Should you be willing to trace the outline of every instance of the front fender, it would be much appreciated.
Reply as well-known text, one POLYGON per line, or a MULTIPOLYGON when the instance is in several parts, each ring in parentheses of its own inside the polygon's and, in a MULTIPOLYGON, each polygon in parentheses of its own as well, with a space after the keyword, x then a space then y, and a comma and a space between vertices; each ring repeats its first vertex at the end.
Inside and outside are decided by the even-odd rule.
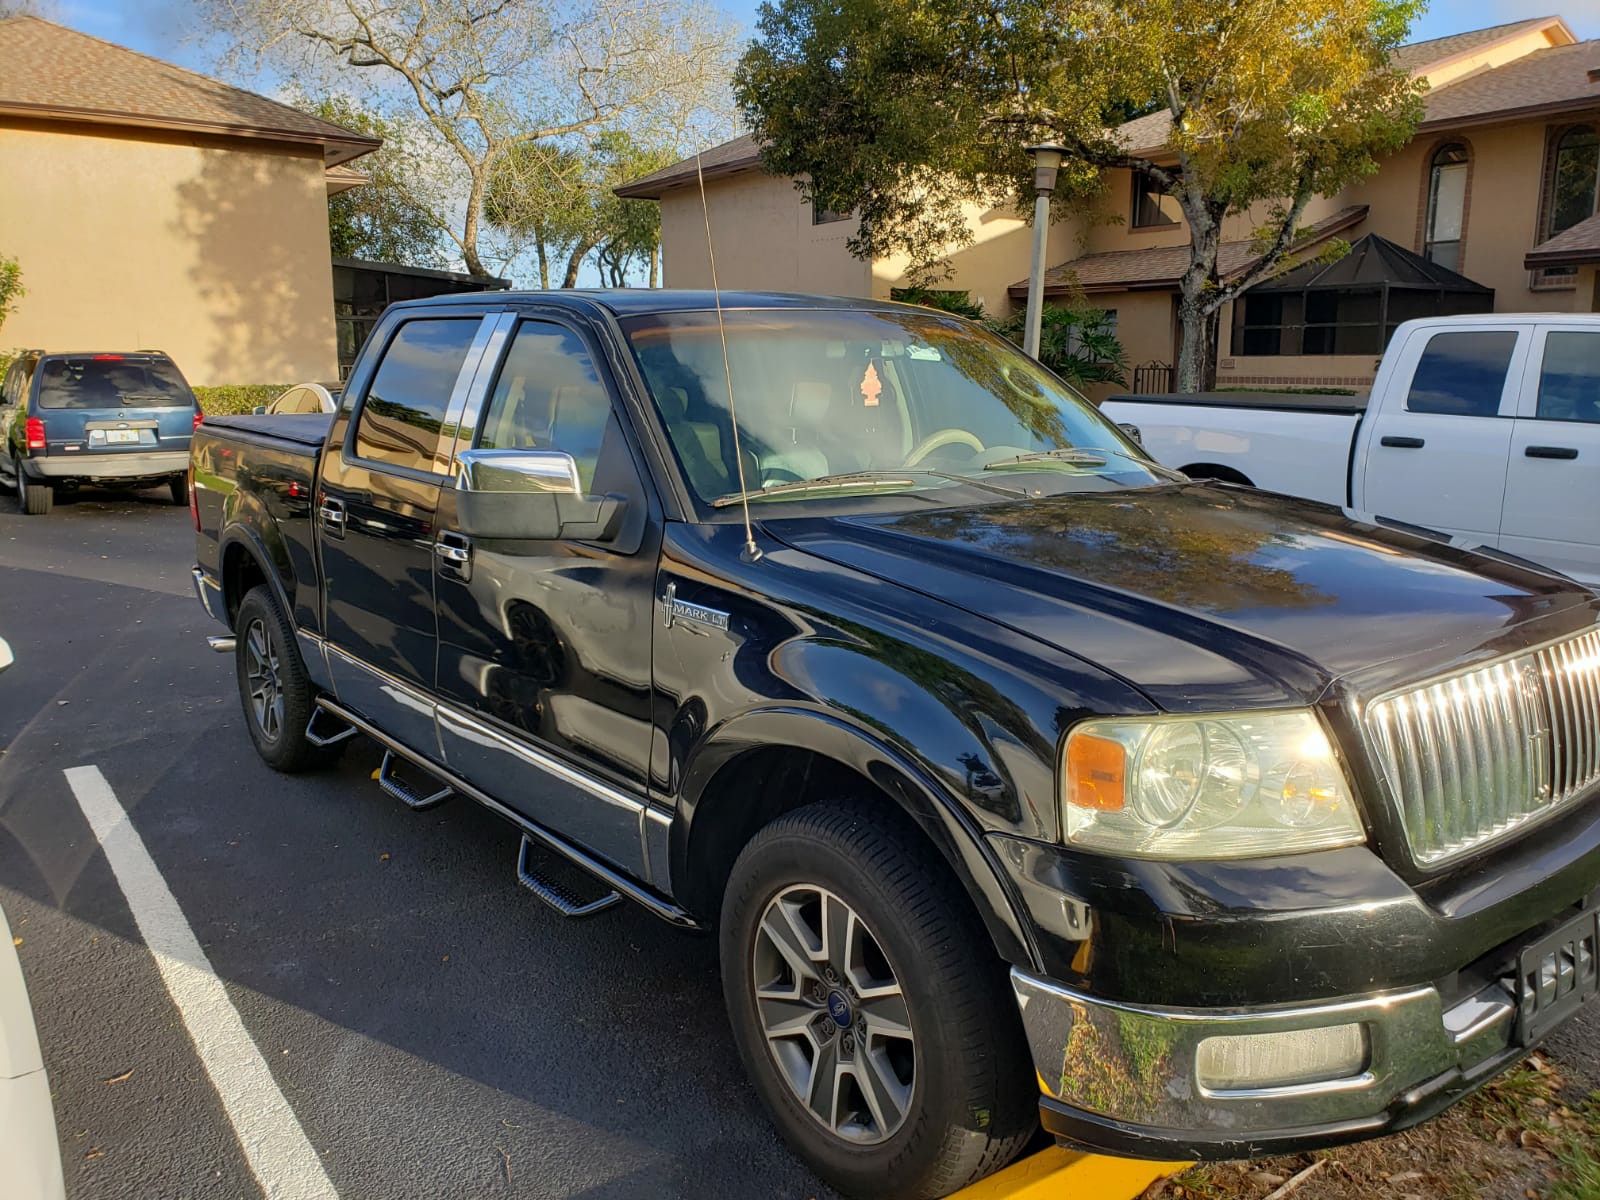
POLYGON ((721 769, 746 752, 778 746, 807 750, 854 770, 875 785, 915 821, 952 869, 982 918, 1000 955, 1010 962, 1042 970, 1038 948, 1000 864, 973 819, 925 767, 863 725, 837 714, 799 706, 777 706, 743 712, 707 732, 686 762, 679 792, 678 818, 673 823, 671 846, 673 879, 687 879, 693 824, 706 790, 721 769))

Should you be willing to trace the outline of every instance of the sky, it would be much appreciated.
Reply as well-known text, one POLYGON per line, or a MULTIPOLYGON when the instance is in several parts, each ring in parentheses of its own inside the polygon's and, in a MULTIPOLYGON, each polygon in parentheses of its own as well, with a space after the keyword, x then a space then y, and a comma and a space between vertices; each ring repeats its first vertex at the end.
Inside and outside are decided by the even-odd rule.
MULTIPOLYGON (((46 14, 68 26, 203 71, 213 66, 195 38, 195 22, 191 5, 187 0, 39 0, 46 14)), ((1413 31, 1417 39, 1430 38, 1549 13, 1564 16, 1581 38, 1600 38, 1600 0, 1453 0, 1435 0, 1413 31)), ((752 28, 759 0, 723 0, 722 7, 747 30, 752 28)))

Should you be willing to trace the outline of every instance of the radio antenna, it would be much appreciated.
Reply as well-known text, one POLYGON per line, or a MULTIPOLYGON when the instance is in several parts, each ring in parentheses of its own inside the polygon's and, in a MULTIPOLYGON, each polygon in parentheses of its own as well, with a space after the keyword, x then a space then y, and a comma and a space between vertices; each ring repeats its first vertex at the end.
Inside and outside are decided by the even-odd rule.
POLYGON ((728 405, 745 537, 745 544, 741 557, 747 562, 756 562, 762 555, 754 540, 736 410, 723 310, 721 303, 700 152, 695 150, 696 172, 704 222, 712 291, 715 305, 727 393, 728 405))

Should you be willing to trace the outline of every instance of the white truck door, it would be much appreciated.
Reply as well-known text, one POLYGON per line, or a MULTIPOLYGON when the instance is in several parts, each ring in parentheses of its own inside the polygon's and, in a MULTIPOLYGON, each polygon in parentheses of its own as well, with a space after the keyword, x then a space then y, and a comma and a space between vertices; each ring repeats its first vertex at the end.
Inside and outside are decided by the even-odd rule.
POLYGON ((1391 347, 1392 367, 1377 380, 1358 454, 1364 451, 1357 507, 1368 512, 1471 538, 1489 545, 1497 545, 1518 385, 1531 327, 1441 329, 1425 326, 1410 331, 1403 344, 1391 347))
POLYGON ((1592 584, 1600 584, 1600 327, 1592 324, 1550 322, 1535 329, 1512 437, 1501 531, 1501 547, 1592 584))

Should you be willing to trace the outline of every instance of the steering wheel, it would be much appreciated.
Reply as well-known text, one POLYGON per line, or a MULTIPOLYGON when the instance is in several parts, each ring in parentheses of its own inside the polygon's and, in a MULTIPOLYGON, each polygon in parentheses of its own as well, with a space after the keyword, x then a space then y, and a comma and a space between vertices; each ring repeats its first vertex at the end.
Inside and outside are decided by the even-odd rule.
POLYGON ((934 451, 949 445, 960 443, 970 446, 974 451, 981 453, 985 448, 982 442, 973 434, 966 430, 952 427, 939 430, 927 436, 913 448, 902 464, 903 468, 908 469, 916 467, 934 451))

